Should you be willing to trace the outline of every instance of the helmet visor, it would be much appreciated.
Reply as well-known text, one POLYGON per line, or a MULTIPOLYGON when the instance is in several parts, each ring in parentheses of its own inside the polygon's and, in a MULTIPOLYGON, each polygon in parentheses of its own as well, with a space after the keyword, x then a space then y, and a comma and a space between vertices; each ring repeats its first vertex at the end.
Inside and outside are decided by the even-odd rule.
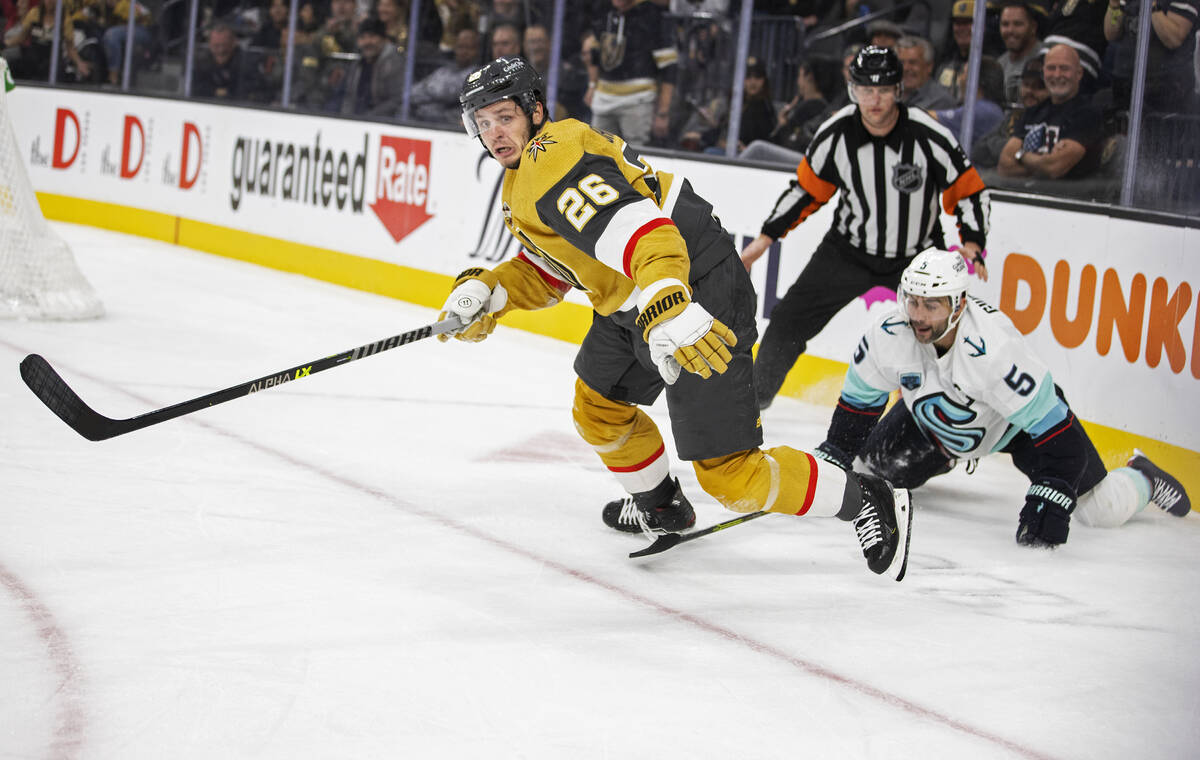
POLYGON ((892 85, 869 85, 859 84, 851 81, 847 83, 848 94, 851 102, 855 104, 865 103, 872 103, 879 99, 891 98, 895 101, 899 101, 902 93, 902 86, 898 84, 892 85))

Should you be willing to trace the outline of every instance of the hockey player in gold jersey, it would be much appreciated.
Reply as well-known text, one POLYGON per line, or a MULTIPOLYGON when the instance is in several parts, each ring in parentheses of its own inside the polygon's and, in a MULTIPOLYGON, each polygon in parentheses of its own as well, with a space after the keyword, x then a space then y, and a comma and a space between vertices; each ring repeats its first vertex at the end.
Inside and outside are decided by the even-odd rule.
POLYGON ((459 275, 443 309, 465 325, 454 337, 468 341, 484 340, 504 314, 516 309, 535 310, 558 304, 572 287, 584 293, 594 309, 593 323, 573 363, 577 376, 573 413, 577 430, 630 495, 605 506, 602 517, 608 526, 629 532, 681 532, 695 524, 693 509, 672 475, 660 430, 639 405, 652 404, 664 389, 678 456, 692 462, 701 487, 730 510, 833 517, 853 522, 870 570, 900 580, 906 570, 911 516, 908 494, 873 476, 856 475, 786 445, 762 450, 762 432, 752 380, 751 346, 756 342, 755 294, 731 240, 704 199, 683 178, 655 170, 620 138, 575 120, 549 121, 539 76, 524 60, 499 58, 469 75, 460 96, 465 127, 505 169, 502 197, 506 226, 522 245, 520 254, 492 269, 472 268, 459 275))

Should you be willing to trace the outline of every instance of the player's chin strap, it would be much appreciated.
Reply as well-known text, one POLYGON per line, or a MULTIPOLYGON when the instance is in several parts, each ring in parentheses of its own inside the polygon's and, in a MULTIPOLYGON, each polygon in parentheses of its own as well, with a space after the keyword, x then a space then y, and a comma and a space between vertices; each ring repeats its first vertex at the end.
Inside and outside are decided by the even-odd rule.
POLYGON ((951 316, 947 321, 946 329, 940 334, 933 339, 933 342, 939 341, 953 330, 965 312, 966 296, 965 292, 954 297, 952 304, 954 310, 951 316))

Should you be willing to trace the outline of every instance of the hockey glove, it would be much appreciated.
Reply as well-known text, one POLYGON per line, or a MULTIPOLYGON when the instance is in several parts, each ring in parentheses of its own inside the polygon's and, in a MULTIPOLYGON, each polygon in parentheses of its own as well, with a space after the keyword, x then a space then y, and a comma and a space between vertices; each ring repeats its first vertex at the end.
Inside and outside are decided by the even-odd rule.
POLYGON ((815 457, 830 463, 844 470, 849 471, 852 469, 851 460, 842 450, 827 441, 820 443, 811 453, 815 457))
POLYGON ((1016 541, 1021 545, 1041 547, 1052 547, 1065 543, 1068 537, 1070 516, 1076 505, 1077 499, 1073 488, 1066 482, 1056 478, 1042 478, 1032 483, 1027 493, 1025 505, 1020 514, 1016 541))
POLYGON ((732 356, 727 346, 736 345, 737 340, 732 330, 714 318, 701 306, 691 301, 688 287, 678 280, 664 279, 654 283, 638 298, 639 314, 636 320, 650 349, 650 355, 666 384, 674 384, 683 369, 708 379, 714 371, 720 375, 727 370, 732 356))
POLYGON ((469 342, 483 341, 494 329, 496 322, 493 313, 502 310, 507 302, 507 293, 494 272, 481 268, 470 268, 458 275, 453 289, 443 307, 438 320, 444 319, 452 313, 463 322, 463 327, 458 330, 438 336, 439 341, 445 341, 450 337, 469 342))

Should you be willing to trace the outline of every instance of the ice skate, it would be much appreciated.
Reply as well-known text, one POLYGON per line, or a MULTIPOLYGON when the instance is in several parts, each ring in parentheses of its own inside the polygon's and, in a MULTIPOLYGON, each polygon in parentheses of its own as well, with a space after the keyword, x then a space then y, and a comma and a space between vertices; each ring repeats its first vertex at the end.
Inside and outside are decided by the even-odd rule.
POLYGON ((603 507, 602 518, 607 526, 623 532, 636 533, 669 533, 680 532, 692 527, 695 523, 695 512, 676 480, 674 490, 669 500, 663 505, 646 509, 639 508, 633 496, 627 496, 610 502, 603 507))
POLYGON ((898 581, 903 579, 906 571, 911 529, 912 513, 909 492, 905 489, 893 489, 887 481, 875 475, 861 473, 856 475, 861 491, 862 507, 857 517, 853 520, 855 529, 870 570, 877 574, 886 574, 898 581))
POLYGON ((1152 489, 1151 502, 1169 513, 1178 517, 1184 517, 1191 511, 1190 500, 1182 485, 1173 477, 1157 466, 1139 450, 1135 449, 1133 457, 1126 464, 1141 473, 1150 481, 1152 489))

